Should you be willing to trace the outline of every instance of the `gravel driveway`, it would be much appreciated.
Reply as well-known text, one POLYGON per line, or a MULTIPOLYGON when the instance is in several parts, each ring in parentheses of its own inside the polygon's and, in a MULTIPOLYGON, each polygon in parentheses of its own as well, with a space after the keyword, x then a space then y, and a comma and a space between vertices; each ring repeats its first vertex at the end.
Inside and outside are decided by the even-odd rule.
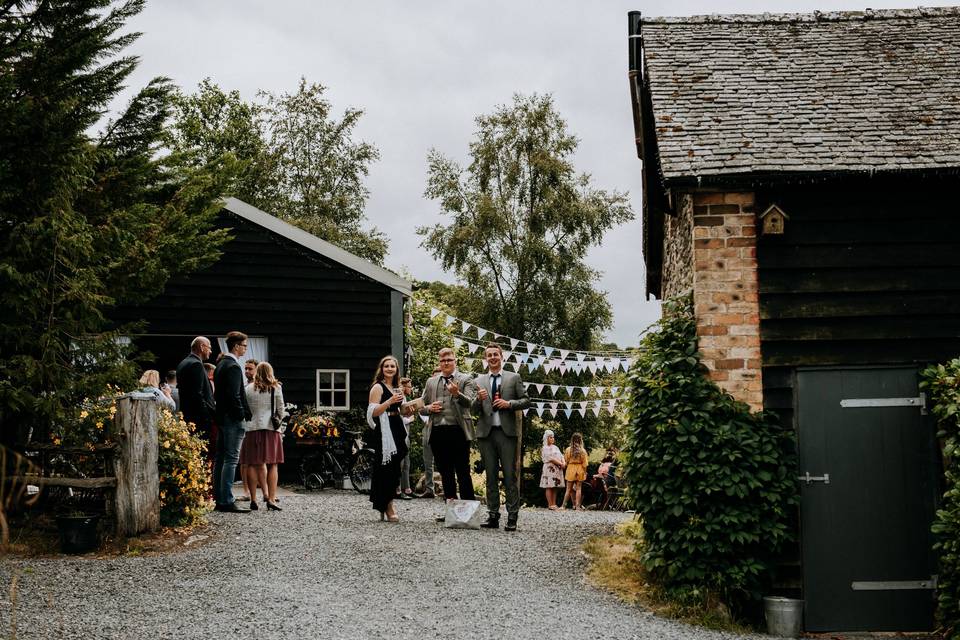
POLYGON ((330 491, 283 498, 283 512, 260 511, 245 515, 210 513, 209 540, 163 556, 95 558, 6 559, 0 563, 0 637, 24 639, 174 638, 178 640, 243 637, 258 640, 279 638, 498 639, 702 639, 735 637, 659 619, 584 584, 585 561, 578 547, 590 535, 606 533, 627 515, 617 513, 522 511, 519 532, 446 530, 432 521, 441 501, 418 500, 399 503, 400 524, 379 523, 365 498, 355 493, 330 491), (14 572, 19 576, 15 637, 11 633, 9 587, 14 572))

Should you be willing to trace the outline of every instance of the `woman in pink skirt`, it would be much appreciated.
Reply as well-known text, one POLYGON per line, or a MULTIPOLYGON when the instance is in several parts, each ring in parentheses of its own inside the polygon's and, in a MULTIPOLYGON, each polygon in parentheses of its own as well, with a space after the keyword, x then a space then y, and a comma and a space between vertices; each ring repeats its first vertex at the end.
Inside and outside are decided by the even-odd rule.
POLYGON ((272 367, 268 362, 262 362, 257 365, 253 383, 246 385, 245 392, 253 418, 248 422, 244 422, 245 434, 241 450, 239 463, 247 466, 243 480, 251 498, 250 508, 255 510, 259 509, 256 499, 256 489, 259 483, 264 492, 264 501, 268 509, 280 511, 281 507, 277 503, 278 465, 284 461, 282 442, 282 434, 274 428, 271 417, 284 415, 284 402, 280 383, 275 379, 272 367))

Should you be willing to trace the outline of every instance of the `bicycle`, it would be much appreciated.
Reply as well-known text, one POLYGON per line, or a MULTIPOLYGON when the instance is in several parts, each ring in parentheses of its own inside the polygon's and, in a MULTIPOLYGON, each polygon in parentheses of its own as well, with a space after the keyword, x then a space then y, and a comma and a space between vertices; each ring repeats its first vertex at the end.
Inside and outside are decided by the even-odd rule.
POLYGON ((302 483, 307 490, 322 490, 328 487, 343 487, 343 480, 349 476, 353 489, 360 493, 369 493, 373 468, 375 464, 375 454, 373 449, 366 446, 362 439, 362 432, 341 430, 339 437, 323 438, 316 446, 317 450, 303 457, 300 464, 300 475, 302 483))

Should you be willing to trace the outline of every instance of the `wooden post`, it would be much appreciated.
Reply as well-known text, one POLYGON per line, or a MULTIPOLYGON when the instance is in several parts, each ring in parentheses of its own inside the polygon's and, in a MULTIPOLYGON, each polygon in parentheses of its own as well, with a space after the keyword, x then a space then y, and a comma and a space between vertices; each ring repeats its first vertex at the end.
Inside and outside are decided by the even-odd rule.
POLYGON ((118 447, 114 457, 114 468, 117 481, 115 502, 118 536, 136 535, 148 531, 156 531, 159 527, 160 503, 159 499, 158 438, 158 405, 155 400, 142 398, 135 394, 129 394, 118 399, 116 417, 118 447))

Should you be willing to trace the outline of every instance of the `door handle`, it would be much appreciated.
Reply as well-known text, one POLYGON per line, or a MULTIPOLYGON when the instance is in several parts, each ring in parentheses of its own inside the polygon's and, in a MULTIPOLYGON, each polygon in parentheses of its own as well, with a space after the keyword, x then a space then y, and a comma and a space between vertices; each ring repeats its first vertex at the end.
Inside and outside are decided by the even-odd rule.
POLYGON ((822 476, 812 476, 808 470, 803 476, 799 476, 797 480, 803 481, 808 485, 814 482, 822 482, 825 484, 830 484, 830 476, 827 472, 822 476))

